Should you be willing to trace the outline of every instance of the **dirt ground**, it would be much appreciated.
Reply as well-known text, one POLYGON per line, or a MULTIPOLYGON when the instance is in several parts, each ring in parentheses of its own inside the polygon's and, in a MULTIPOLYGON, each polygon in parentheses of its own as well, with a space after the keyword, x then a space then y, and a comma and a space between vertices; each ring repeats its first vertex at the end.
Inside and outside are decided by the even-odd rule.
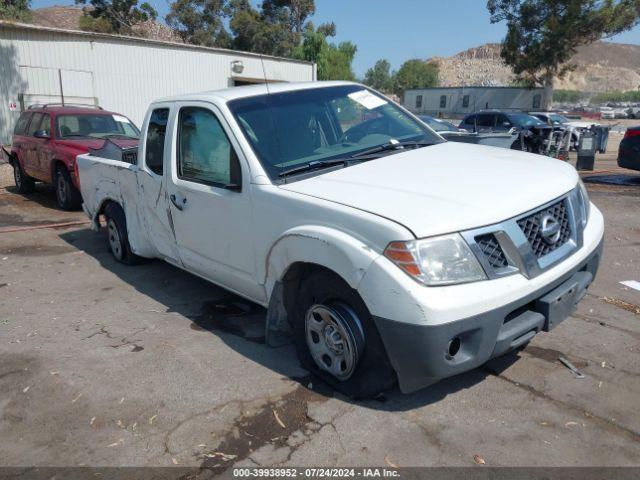
POLYGON ((475 454, 492 466, 627 466, 640 464, 640 293, 618 283, 625 280, 640 280, 640 173, 617 169, 614 156, 621 134, 612 134, 608 155, 598 157, 595 172, 585 173, 592 201, 603 211, 606 222, 605 252, 600 274, 576 313, 550 333, 539 334, 525 350, 494 360, 485 366, 408 396, 393 390, 378 400, 354 402, 328 389, 299 367, 292 347, 270 348, 263 343, 264 310, 256 307, 236 312, 228 307, 229 293, 158 260, 130 268, 116 263, 108 253, 105 234, 91 232, 85 222, 60 227, 55 224, 86 221, 82 212, 64 213, 54 207, 52 192, 42 188, 26 197, 14 193, 10 166, 0 164, 0 466, 137 466, 206 465, 221 473, 232 465, 473 466, 475 454), (563 355, 587 376, 580 380, 556 360, 563 355))

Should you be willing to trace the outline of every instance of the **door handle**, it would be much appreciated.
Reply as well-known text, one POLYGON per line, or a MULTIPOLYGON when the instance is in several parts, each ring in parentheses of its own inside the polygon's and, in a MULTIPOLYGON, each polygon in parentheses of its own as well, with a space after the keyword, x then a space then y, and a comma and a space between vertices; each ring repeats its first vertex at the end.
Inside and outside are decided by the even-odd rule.
POLYGON ((170 197, 170 199, 173 204, 179 211, 183 211, 184 207, 187 201, 186 198, 183 198, 182 201, 182 205, 179 203, 177 199, 175 194, 171 194, 170 197))

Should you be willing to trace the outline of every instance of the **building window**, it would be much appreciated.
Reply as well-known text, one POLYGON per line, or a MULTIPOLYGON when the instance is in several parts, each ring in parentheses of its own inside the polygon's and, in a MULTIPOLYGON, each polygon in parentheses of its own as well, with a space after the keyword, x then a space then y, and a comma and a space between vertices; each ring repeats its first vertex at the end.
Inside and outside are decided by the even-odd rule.
POLYGON ((421 109, 422 107, 423 96, 421 95, 417 95, 416 100, 416 107, 417 109, 421 109))
POLYGON ((464 95, 463 98, 462 106, 463 108, 467 108, 469 107, 470 99, 470 95, 464 95))
POLYGON ((446 103, 447 99, 446 95, 442 95, 440 98, 440 108, 446 108, 446 103))
POLYGON ((539 109, 541 104, 541 95, 539 94, 535 94, 533 98, 533 109, 539 109))

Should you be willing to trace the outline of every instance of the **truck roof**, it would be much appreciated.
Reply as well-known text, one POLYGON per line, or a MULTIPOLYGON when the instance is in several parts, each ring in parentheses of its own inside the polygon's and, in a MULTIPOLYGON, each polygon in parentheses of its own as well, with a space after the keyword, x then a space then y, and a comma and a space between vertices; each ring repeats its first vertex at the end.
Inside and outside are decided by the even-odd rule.
POLYGON ((245 98, 273 93, 277 93, 315 88, 328 87, 346 85, 360 85, 354 82, 338 81, 317 81, 313 82, 283 82, 233 87, 222 89, 191 94, 168 97, 156 100, 152 103, 183 101, 206 100, 221 100, 225 102, 241 98, 245 98))

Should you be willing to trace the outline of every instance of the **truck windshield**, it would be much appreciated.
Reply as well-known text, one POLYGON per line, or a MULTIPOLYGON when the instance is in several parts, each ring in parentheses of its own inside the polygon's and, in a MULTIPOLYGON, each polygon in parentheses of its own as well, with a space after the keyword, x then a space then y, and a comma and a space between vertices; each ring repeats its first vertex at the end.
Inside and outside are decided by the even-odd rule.
POLYGON ((118 136, 124 137, 139 138, 140 132, 130 120, 125 117, 120 115, 100 114, 66 114, 56 116, 57 131, 59 139, 82 138, 102 138, 118 136))
POLYGON ((439 136, 395 105, 372 91, 357 85, 345 85, 275 93, 231 101, 228 105, 266 171, 275 180, 281 172, 310 163, 350 157, 360 152, 395 141, 401 142, 414 141, 420 144, 435 144, 443 141, 439 136))

